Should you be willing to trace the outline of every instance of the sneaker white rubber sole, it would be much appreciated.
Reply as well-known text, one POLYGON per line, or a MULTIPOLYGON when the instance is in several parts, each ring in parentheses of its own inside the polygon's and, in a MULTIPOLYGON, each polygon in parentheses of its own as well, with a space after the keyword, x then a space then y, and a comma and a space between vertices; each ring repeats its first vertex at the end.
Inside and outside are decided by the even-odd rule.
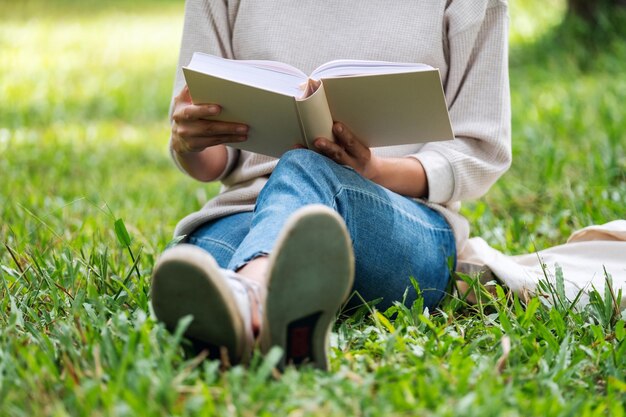
POLYGON ((354 282, 354 260, 350 238, 342 218, 330 208, 320 205, 311 205, 300 209, 289 218, 269 258, 269 285, 264 318, 261 334, 261 350, 266 353, 272 346, 281 346, 285 352, 278 366, 310 364, 321 369, 328 369, 329 364, 327 352, 329 347, 329 335, 338 310, 349 294, 354 282))
POLYGON ((246 362, 251 353, 252 343, 247 335, 242 318, 232 292, 216 262, 207 252, 193 245, 181 244, 164 252, 154 267, 151 288, 151 298, 154 311, 158 319, 164 322, 168 329, 174 330, 182 317, 192 315, 193 319, 185 334, 189 338, 217 349, 226 348, 231 364, 246 362))

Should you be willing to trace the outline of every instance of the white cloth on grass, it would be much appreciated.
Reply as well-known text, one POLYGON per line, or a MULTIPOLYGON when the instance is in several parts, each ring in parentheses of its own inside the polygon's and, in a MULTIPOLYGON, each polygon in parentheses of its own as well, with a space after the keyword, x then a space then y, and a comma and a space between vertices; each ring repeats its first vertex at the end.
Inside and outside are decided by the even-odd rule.
POLYGON ((464 262, 487 267, 506 286, 516 293, 523 295, 535 292, 540 281, 548 279, 554 285, 557 267, 561 268, 563 274, 566 296, 572 302, 582 289, 582 295, 577 305, 584 306, 589 302, 589 292, 594 289, 603 295, 606 282, 606 277, 610 274, 615 295, 621 289, 624 293, 620 305, 621 310, 626 309, 626 220, 616 220, 605 224, 591 226, 575 231, 564 244, 525 255, 509 256, 491 247, 480 237, 471 238, 458 256, 459 264, 464 262))

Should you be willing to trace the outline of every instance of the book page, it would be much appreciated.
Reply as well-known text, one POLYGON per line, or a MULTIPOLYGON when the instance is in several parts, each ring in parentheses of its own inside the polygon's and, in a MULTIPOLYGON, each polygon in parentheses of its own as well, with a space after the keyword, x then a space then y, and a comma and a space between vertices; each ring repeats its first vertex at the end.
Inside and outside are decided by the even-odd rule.
POLYGON ((326 63, 314 70, 310 77, 316 79, 336 77, 364 75, 385 74, 432 70, 434 68, 426 64, 378 61, 356 60, 335 60, 326 63))
POLYGON ((268 61, 247 61, 231 60, 207 54, 196 52, 186 68, 227 80, 244 84, 294 97, 300 97, 303 93, 301 86, 307 79, 305 74, 293 67, 283 63, 268 61))
POLYGON ((300 70, 288 64, 276 61, 264 60, 236 60, 236 62, 241 64, 248 65, 262 69, 270 71, 282 73, 295 76, 303 79, 308 78, 306 74, 300 70))

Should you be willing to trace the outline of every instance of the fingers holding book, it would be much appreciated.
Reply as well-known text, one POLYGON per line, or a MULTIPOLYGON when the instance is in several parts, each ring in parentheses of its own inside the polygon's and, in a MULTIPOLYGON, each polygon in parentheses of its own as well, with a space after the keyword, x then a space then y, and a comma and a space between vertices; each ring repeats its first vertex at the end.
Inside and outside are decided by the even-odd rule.
POLYGON ((244 124, 212 120, 212 118, 219 115, 222 108, 216 104, 193 104, 187 86, 185 86, 179 95, 175 96, 172 117, 172 146, 177 153, 200 152, 209 147, 222 144, 247 141, 248 126, 244 124))
POLYGON ((349 166, 365 177, 370 179, 376 176, 376 158, 371 152, 370 148, 364 145, 354 133, 346 126, 339 122, 335 122, 333 126, 334 142, 326 138, 317 138, 313 144, 319 152, 333 160, 339 164, 349 166))

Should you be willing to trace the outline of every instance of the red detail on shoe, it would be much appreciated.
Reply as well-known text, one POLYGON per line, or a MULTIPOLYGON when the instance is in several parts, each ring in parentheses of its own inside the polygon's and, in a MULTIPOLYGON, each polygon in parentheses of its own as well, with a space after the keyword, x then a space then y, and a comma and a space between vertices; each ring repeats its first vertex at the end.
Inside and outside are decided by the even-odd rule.
POLYGON ((289 357, 295 359, 303 359, 311 356, 310 348, 311 344, 311 337, 312 327, 294 327, 289 329, 290 331, 289 338, 290 342, 289 349, 289 357))

